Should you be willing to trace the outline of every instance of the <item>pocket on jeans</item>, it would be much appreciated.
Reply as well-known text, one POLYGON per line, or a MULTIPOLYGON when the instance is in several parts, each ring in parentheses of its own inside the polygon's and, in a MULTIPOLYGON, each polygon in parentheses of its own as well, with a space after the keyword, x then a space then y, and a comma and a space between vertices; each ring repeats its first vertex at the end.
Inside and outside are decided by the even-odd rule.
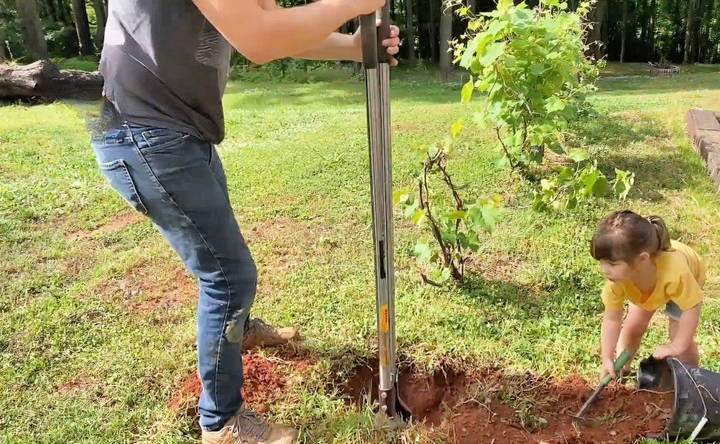
POLYGON ((141 199, 134 182, 129 172, 126 162, 122 159, 118 159, 113 161, 104 163, 99 163, 99 167, 112 188, 133 208, 137 211, 144 214, 148 214, 148 211, 141 199))
POLYGON ((141 132, 141 140, 138 146, 142 152, 150 153, 171 148, 181 143, 191 137, 190 135, 174 130, 163 128, 147 128, 141 132))

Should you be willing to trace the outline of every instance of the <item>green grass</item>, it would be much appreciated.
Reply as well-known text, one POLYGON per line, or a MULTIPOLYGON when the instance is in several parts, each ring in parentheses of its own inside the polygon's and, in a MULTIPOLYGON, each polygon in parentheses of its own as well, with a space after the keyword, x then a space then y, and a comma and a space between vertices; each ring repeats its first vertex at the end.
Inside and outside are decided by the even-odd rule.
MULTIPOLYGON (((625 76, 636 76, 640 75, 645 76, 650 76, 650 67, 648 63, 630 63, 608 62, 606 67, 602 72, 602 77, 625 76)), ((720 64, 695 64, 691 65, 680 65, 681 75, 686 74, 691 74, 717 72, 720 71, 720 64)))
MULTIPOLYGON (((397 306, 399 351, 426 369, 443 360, 461 368, 499 367, 543 375, 564 376, 575 372, 592 379, 598 372, 597 350, 601 304, 598 294, 602 282, 586 246, 599 217, 621 206, 665 217, 675 236, 697 248, 709 262, 708 296, 699 336, 705 368, 720 371, 720 310, 715 299, 720 283, 720 226, 717 221, 720 203, 698 157, 689 146, 683 131, 688 107, 720 109, 720 86, 714 73, 687 74, 678 79, 623 79, 602 81, 600 90, 592 99, 600 115, 575 126, 572 143, 594 151, 604 169, 627 168, 637 172, 637 184, 626 204, 605 199, 572 214, 548 215, 531 212, 529 190, 509 170, 496 170, 493 134, 470 123, 481 103, 459 105, 459 88, 435 84, 430 73, 417 70, 397 73, 393 88, 394 186, 413 186, 412 146, 438 141, 459 116, 469 122, 465 142, 450 167, 467 195, 505 194, 504 219, 495 233, 484 238, 467 287, 438 289, 421 285, 411 254, 418 233, 407 222, 397 220, 397 306)), ((0 442, 191 442, 197 436, 193 419, 169 411, 167 404, 177 383, 191 373, 195 365, 193 296, 164 310, 134 311, 133 296, 117 286, 122 277, 144 274, 172 279, 181 265, 147 220, 120 229, 85 234, 131 211, 103 182, 88 143, 84 121, 98 109, 96 104, 63 102, 32 107, 8 106, 0 108, 0 255, 0 336, 0 442)), ((372 356, 375 325, 363 82, 352 80, 299 84, 232 82, 225 99, 228 139, 220 146, 235 210, 260 268, 260 289, 254 313, 276 324, 297 324, 318 361, 301 384, 292 385, 283 401, 271 407, 272 418, 302 427, 307 442, 367 442, 379 439, 368 412, 354 412, 327 391, 328 381, 349 368, 356 358, 372 356)), ((665 325, 654 325, 639 355, 644 356, 666 339, 665 325)), ((425 433, 413 428, 405 438, 425 433)))
POLYGON ((97 71, 99 62, 98 58, 93 56, 77 56, 79 57, 65 58, 53 58, 52 60, 57 64, 60 69, 70 69, 86 71, 97 71))

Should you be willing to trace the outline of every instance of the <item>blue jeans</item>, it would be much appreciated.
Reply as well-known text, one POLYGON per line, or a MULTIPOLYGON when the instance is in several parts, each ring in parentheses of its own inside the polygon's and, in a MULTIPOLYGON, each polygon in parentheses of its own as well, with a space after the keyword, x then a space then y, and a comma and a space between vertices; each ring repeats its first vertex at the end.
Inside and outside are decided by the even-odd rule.
POLYGON ((197 342, 199 369, 203 390, 199 403, 200 425, 207 430, 216 431, 242 406, 241 388, 243 383, 242 362, 242 341, 249 312, 256 293, 257 269, 241 233, 230 204, 224 170, 213 145, 191 136, 173 130, 125 124, 120 129, 110 129, 101 137, 92 141, 100 169, 112 187, 136 210, 149 217, 181 258, 185 265, 199 280, 199 293, 197 327, 197 342))

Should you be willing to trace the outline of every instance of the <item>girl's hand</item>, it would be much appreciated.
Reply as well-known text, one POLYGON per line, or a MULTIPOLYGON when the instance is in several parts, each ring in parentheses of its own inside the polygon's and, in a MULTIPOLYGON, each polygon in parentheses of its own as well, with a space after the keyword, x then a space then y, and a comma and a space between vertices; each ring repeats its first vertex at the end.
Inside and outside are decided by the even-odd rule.
POLYGON ((676 356, 682 353, 682 351, 679 351, 673 343, 669 343, 659 347, 654 351, 653 356, 655 359, 662 360, 667 358, 676 356))
POLYGON ((602 361, 602 369, 600 379, 604 378, 608 373, 614 379, 618 378, 617 377, 614 367, 614 358, 604 358, 602 361))

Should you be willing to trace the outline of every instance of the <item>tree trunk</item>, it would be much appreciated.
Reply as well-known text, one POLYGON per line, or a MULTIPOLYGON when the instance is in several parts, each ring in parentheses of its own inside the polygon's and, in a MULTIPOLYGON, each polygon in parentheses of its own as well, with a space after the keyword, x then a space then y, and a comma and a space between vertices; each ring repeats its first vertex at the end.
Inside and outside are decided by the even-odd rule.
POLYGON ((84 0, 72 0, 72 8, 78 39, 80 50, 80 54, 85 55, 90 55, 94 54, 94 50, 91 37, 87 14, 86 6, 84 0))
POLYGON ((105 29, 106 19, 107 21, 103 0, 93 0, 93 8, 95 12, 96 16, 97 24, 95 40, 98 49, 101 50, 103 46, 105 29))
POLYGON ((413 9, 413 4, 414 0, 405 0, 405 15, 406 35, 404 41, 404 45, 406 49, 408 63, 412 66, 416 65, 415 42, 415 32, 413 18, 414 18, 413 9))
POLYGON ((59 70, 55 64, 48 60, 41 60, 31 64, 18 66, 6 64, 0 64, 0 99, 8 99, 53 100, 59 98, 76 98, 95 99, 100 98, 103 80, 99 73, 70 70, 59 70))
POLYGON ((693 40, 694 44, 692 46, 691 57, 694 64, 699 61, 700 48, 703 43, 702 39, 701 30, 701 26, 704 15, 703 14, 703 9, 706 4, 707 0, 698 0, 698 2, 693 29, 692 31, 694 35, 693 40))
POLYGON ((648 16, 648 6, 646 0, 639 0, 639 5, 643 14, 637 14, 640 18, 641 23, 640 44, 644 45, 647 39, 648 21, 649 23, 648 16))
MULTIPOLYGON (((73 21, 71 11, 69 11, 68 6, 66 0, 57 0, 57 4, 59 13, 57 14, 61 17, 61 21, 67 26, 73 26, 73 21)), ((55 1, 51 0, 49 1, 55 1)))
POLYGON ((714 6, 715 1, 708 1, 708 4, 704 16, 705 14, 704 24, 705 22, 704 30, 702 33, 701 44, 699 45, 701 49, 700 54, 701 61, 704 63, 710 63, 710 51, 713 46, 711 38, 712 27, 714 6))
POLYGON ((592 47, 592 54, 597 61, 605 55, 605 51, 604 30, 607 26, 608 6, 608 0, 598 0, 591 16, 589 17, 592 23, 592 29, 589 36, 592 47))
POLYGON ((451 65, 451 54, 448 52, 450 47, 449 42, 452 38, 453 9, 451 3, 442 2, 441 5, 441 12, 439 32, 439 64, 443 82, 448 83, 450 79, 451 65))
POLYGON ((622 14, 621 37, 621 44, 620 59, 620 63, 624 63, 625 59, 626 42, 627 32, 627 23, 628 9, 627 0, 622 0, 622 14))
POLYGON ((16 0, 16 6, 18 15, 23 25, 23 32, 25 45, 32 60, 47 58, 48 55, 46 42, 44 38, 35 0, 16 0))
POLYGON ((10 58, 8 53, 7 52, 5 44, 6 36, 4 28, 0 28, 0 62, 7 60, 10 58))
POLYGON ((648 35, 651 58, 653 60, 655 60, 656 51, 655 34, 657 15, 657 0, 652 0, 650 10, 650 23, 648 35))
POLYGON ((58 15, 55 4, 53 0, 43 0, 46 6, 48 13, 48 18, 51 23, 59 21, 61 21, 62 20, 58 18, 58 15))
POLYGON ((430 60, 433 64, 437 62, 437 44, 438 42, 435 30, 435 23, 434 4, 436 0, 429 0, 429 19, 428 28, 430 48, 430 60))
POLYGON ((685 38, 684 51, 683 64, 689 64, 694 63, 693 52, 694 54, 694 48, 698 42, 696 40, 697 36, 695 31, 696 29, 696 23, 697 11, 699 3, 699 0, 688 0, 688 14, 685 38))

